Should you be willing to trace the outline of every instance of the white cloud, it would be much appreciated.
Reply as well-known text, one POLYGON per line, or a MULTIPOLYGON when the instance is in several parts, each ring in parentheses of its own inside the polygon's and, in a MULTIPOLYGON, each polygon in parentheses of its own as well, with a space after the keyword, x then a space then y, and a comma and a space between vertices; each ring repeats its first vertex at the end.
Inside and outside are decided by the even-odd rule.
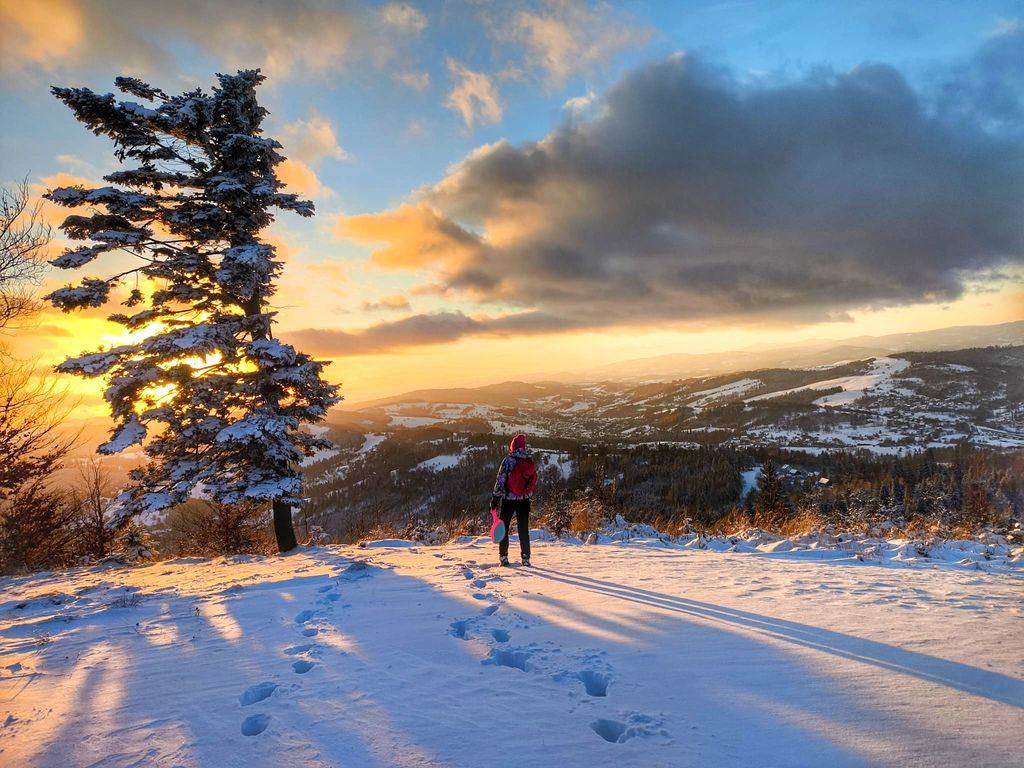
POLYGON ((648 28, 635 26, 611 10, 605 2, 591 5, 575 0, 547 0, 535 9, 517 11, 509 25, 491 25, 493 36, 525 45, 527 65, 542 70, 550 87, 560 86, 572 76, 585 73, 605 63, 622 50, 642 45, 650 39, 651 32, 648 28))
POLYGON ((276 137, 284 146, 283 153, 288 157, 310 165, 315 165, 325 158, 340 160, 348 160, 348 153, 339 145, 332 122, 315 112, 308 120, 298 120, 286 123, 276 137))
POLYGON ((422 71, 414 71, 409 70, 397 72, 392 75, 393 79, 402 84, 417 91, 422 91, 429 87, 431 80, 429 73, 422 71))
POLYGON ((425 15, 410 3, 398 2, 390 2, 381 10, 381 17, 385 23, 408 33, 418 35, 427 27, 428 21, 425 15))
POLYGON ((407 140, 419 139, 427 135, 430 131, 428 124, 423 119, 413 119, 408 124, 403 134, 407 140))
POLYGON ((571 98, 564 102, 563 106, 563 110, 575 114, 585 114, 594 106, 596 97, 592 91, 588 91, 586 95, 571 98))
POLYGON ((467 130, 471 130, 477 122, 494 124, 500 122, 504 113, 504 107, 499 92, 492 79, 486 74, 474 71, 453 59, 449 58, 447 63, 449 72, 456 83, 445 101, 445 106, 459 114, 467 130))

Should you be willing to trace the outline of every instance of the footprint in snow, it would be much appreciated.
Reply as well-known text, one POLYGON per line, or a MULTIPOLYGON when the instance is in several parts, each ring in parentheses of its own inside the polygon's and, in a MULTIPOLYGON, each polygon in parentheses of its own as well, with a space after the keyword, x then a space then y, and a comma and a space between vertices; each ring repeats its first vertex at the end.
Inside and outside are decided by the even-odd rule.
POLYGON ((324 593, 329 591, 333 588, 330 584, 319 587, 317 591, 320 593, 324 593))
POLYGON ((271 719, 269 715, 261 714, 246 717, 241 724, 241 734, 248 736, 255 736, 265 731, 269 724, 271 719))
POLYGON ((311 670, 315 666, 314 662, 306 660, 296 660, 292 665, 294 671, 298 674, 304 674, 311 670))
POLYGON ((316 610, 305 610, 297 614, 294 620, 296 624, 304 624, 313 618, 316 614, 316 610))
POLYGON ((483 588, 487 587, 487 582, 482 579, 478 579, 472 582, 472 586, 479 588, 483 588))
POLYGON ((507 630, 501 629, 493 629, 491 634, 495 641, 502 643, 508 642, 510 639, 510 634, 507 630))
POLYGON ((590 727, 595 733, 608 742, 621 744, 636 737, 657 735, 668 736, 668 732, 660 727, 662 721, 650 715, 634 712, 627 715, 626 722, 616 720, 601 718, 590 723, 590 727))
POLYGON ((490 596, 486 594, 477 592, 472 594, 472 597, 479 600, 488 600, 490 596))
POLYGON ((277 684, 269 682, 264 682, 248 687, 239 697, 240 706, 248 706, 266 699, 270 696, 277 687, 277 684))
POLYGON ((591 729, 605 740, 611 743, 623 743, 630 738, 626 736, 628 728, 627 724, 614 720, 601 718, 595 721, 590 724, 591 729))
POLYGON ((304 644, 300 645, 297 645, 286 648, 283 652, 287 655, 293 656, 303 654, 308 652, 315 647, 314 644, 304 644))
POLYGON ((468 639, 467 632, 470 620, 459 620, 451 623, 451 634, 456 638, 464 640, 468 639))
POLYGON ((315 628, 310 627, 302 630, 302 635, 306 637, 312 637, 318 634, 319 630, 315 628))
POLYGON ((526 651, 494 649, 492 648, 490 655, 487 659, 484 659, 481 663, 487 665, 501 666, 513 668, 526 672, 528 661, 532 654, 526 651))
POLYGON ((583 670, 578 673, 579 680, 583 682, 586 692, 589 696, 602 697, 607 695, 608 678, 603 674, 592 670, 583 670))
POLYGON ((481 610, 481 615, 486 617, 492 615, 499 610, 499 605, 490 605, 481 610))

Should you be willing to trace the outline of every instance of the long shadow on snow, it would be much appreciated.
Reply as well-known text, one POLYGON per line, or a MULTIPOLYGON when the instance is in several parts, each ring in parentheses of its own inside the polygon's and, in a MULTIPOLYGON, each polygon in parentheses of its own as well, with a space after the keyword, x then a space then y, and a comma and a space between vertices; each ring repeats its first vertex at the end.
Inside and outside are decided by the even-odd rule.
MULTIPOLYGON (((66 632, 58 633, 33 659, 36 672, 29 684, 63 686, 52 695, 73 697, 59 729, 52 732, 29 765, 130 765, 138 761, 179 764, 183 755, 198 765, 249 766, 278 763, 273 754, 261 755, 259 740, 239 734, 239 722, 252 711, 239 708, 238 695, 249 685, 270 678, 290 686, 297 677, 277 649, 288 633, 277 630, 265 635, 267 627, 291 627, 302 608, 316 609, 317 587, 330 583, 330 574, 304 575, 305 571, 327 564, 343 565, 352 559, 311 557, 310 565, 279 581, 265 581, 200 597, 186 594, 146 596, 137 608, 112 612, 102 606, 60 625, 66 632), (139 628, 157 624, 173 627, 177 641, 154 645, 139 628), (78 658, 98 647, 104 645, 103 657, 92 659, 87 670, 78 669, 78 658), (106 745, 113 737, 118 743, 117 755, 83 748, 83 744, 106 745), (228 617, 238 636, 230 636, 217 618, 228 617), (238 745, 225 763, 224 742, 238 745), (178 695, 182 688, 193 691, 185 700, 178 695), (187 711, 174 709, 175 702, 184 705, 187 711), (145 662, 139 655, 145 647, 145 662), (203 717, 207 710, 216 716, 203 717)), ((332 743, 309 742, 310 751, 332 755, 329 766, 346 759, 365 766, 388 764, 375 758, 363 734, 347 733, 341 719, 329 724, 335 738, 332 743)), ((272 713, 278 729, 284 728, 281 706, 275 712, 268 701, 264 708, 272 713)))
POLYGON ((536 576, 627 601, 748 628, 775 638, 852 660, 874 665, 887 670, 909 675, 1008 705, 1024 708, 1024 682, 1002 674, 904 649, 890 645, 808 625, 620 584, 548 569, 531 572, 536 576))

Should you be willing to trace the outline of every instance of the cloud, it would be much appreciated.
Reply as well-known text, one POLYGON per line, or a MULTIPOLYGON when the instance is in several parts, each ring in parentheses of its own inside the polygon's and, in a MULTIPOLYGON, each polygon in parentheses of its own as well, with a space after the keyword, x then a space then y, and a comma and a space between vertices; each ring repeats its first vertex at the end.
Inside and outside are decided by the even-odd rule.
POLYGON ((284 154, 290 158, 299 160, 310 165, 315 165, 325 158, 340 160, 348 160, 348 154, 338 143, 334 128, 329 119, 315 113, 307 120, 299 120, 288 122, 278 131, 275 138, 282 143, 284 154))
POLYGON ((126 72, 150 77, 179 69, 186 49, 193 45, 228 68, 260 66, 271 78, 285 78, 304 73, 322 74, 336 68, 351 51, 354 32, 365 23, 356 14, 333 4, 307 0, 285 3, 253 3, 248 0, 219 0, 215 4, 197 0, 179 0, 173 3, 145 0, 117 4, 116 13, 105 0, 50 0, 45 3, 4 2, 0 7, 0 46, 4 51, 4 75, 16 79, 24 73, 78 75, 84 70, 126 72))
POLYGON ((422 91, 429 87, 431 80, 429 73, 424 71, 415 71, 407 70, 398 72, 392 75, 393 79, 405 86, 417 91, 422 91))
POLYGON ((0 47, 4 52, 2 67, 13 69, 22 61, 48 66, 64 58, 68 51, 76 50, 83 45, 85 37, 85 19, 75 0, 53 0, 45 4, 12 2, 0 4, 0 47))
POLYGON ((472 130, 477 122, 494 124, 500 122, 504 114, 504 106, 499 92, 492 79, 484 73, 473 71, 450 57, 446 63, 454 84, 445 101, 445 106, 460 115, 467 130, 472 130))
POLYGON ((374 302, 363 302, 361 308, 365 311, 392 310, 408 310, 410 307, 410 303, 407 297, 401 294, 385 296, 374 302))
POLYGON ((425 15, 410 3, 396 2, 389 2, 381 11, 381 16, 384 22, 407 33, 418 35, 427 27, 428 21, 425 15))
POLYGON ((366 330, 350 332, 332 329, 305 329, 287 333, 288 340, 314 356, 335 357, 384 353, 398 348, 440 344, 456 341, 481 330, 479 322, 459 312, 441 312, 436 314, 416 315, 396 321, 381 323, 366 330))
POLYGON ((996 128, 1022 131, 1021 125, 1024 120, 1024 20, 1003 21, 996 33, 986 40, 973 57, 957 66, 938 68, 933 76, 938 93, 938 110, 947 117, 970 121, 986 120, 996 128))
POLYGON ((403 137, 407 140, 416 140, 422 138, 430 133, 430 129, 426 121, 418 118, 411 119, 403 132, 403 137))
POLYGON ((563 103, 562 108, 566 112, 576 116, 585 116, 591 111, 595 104, 596 98, 594 92, 588 91, 585 95, 573 97, 568 99, 563 103))
POLYGON ((336 194, 331 188, 323 184, 313 169, 299 159, 286 159, 277 166, 277 176, 284 183, 286 191, 294 193, 305 198, 330 198, 336 194))
MULTIPOLYGON (((973 275, 1024 261, 1024 231, 1020 226, 1020 200, 1024 198, 1024 141, 1010 129, 1002 130, 982 113, 973 121, 968 110, 939 110, 890 66, 869 63, 843 73, 818 73, 791 83, 740 87, 730 73, 686 55, 676 55, 630 72, 597 101, 592 120, 572 116, 545 138, 517 146, 504 141, 475 150, 439 182, 397 209, 347 220, 337 234, 386 244, 371 256, 377 265, 425 271, 425 284, 443 295, 498 302, 573 328, 726 319, 807 323, 841 317, 848 311, 957 299, 973 275)), ((962 85, 962 103, 979 99, 984 88, 962 85)), ((984 67, 984 48, 971 66, 984 67)))
POLYGON ((374 252, 370 260, 375 266, 392 269, 419 269, 444 266, 453 272, 476 260, 481 244, 478 236, 463 229, 424 204, 414 206, 405 204, 394 210, 380 214, 341 216, 336 220, 335 233, 338 237, 365 243, 386 242, 390 245, 374 252))
POLYGON ((525 61, 529 67, 543 71, 549 87, 559 87, 573 76, 586 73, 608 62, 621 51, 645 44, 651 38, 651 30, 646 27, 635 26, 605 3, 589 4, 575 0, 546 0, 537 7, 520 9, 514 12, 510 21, 489 24, 491 35, 500 40, 506 40, 520 44, 525 48, 525 61))
POLYGON ((526 333, 542 333, 569 328, 564 321, 531 312, 491 317, 471 317, 457 311, 445 311, 414 315, 394 321, 385 322, 357 331, 309 328, 286 333, 287 339, 312 355, 332 358, 385 353, 405 348, 452 343, 469 336, 478 335, 501 336, 526 333))

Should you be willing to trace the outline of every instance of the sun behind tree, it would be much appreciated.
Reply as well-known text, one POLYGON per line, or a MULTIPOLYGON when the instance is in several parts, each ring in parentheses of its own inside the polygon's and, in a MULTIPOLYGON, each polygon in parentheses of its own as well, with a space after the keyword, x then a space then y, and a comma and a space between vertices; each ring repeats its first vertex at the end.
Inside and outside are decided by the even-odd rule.
POLYGON ((290 508, 301 503, 302 477, 296 465, 303 457, 331 443, 299 429, 301 424, 322 421, 328 408, 339 401, 337 387, 321 379, 325 364, 272 337, 273 313, 268 305, 282 266, 272 246, 260 240, 260 232, 273 221, 273 207, 312 217, 314 204, 282 191, 274 167, 284 160, 279 142, 261 135, 261 122, 268 112, 258 104, 255 89, 265 78, 256 69, 218 76, 219 84, 209 95, 198 89, 174 97, 135 78, 118 77, 118 89, 146 101, 149 106, 80 88, 51 89, 93 133, 112 138, 117 159, 138 165, 103 177, 114 186, 92 189, 67 187, 51 190, 46 197, 62 206, 91 208, 90 215, 70 215, 60 227, 70 239, 91 242, 68 250, 51 263, 63 269, 79 269, 104 255, 131 253, 140 263, 107 277, 84 277, 78 285, 57 289, 46 298, 65 311, 106 305, 115 286, 134 276, 134 284, 123 303, 136 311, 110 315, 135 341, 67 360, 57 370, 89 377, 108 376, 105 396, 116 424, 111 439, 99 449, 113 454, 140 443, 151 461, 132 472, 132 484, 124 495, 124 518, 146 510, 162 510, 186 500, 199 483, 216 502, 228 504, 261 500, 273 502, 275 534, 281 552, 296 546, 290 508))

